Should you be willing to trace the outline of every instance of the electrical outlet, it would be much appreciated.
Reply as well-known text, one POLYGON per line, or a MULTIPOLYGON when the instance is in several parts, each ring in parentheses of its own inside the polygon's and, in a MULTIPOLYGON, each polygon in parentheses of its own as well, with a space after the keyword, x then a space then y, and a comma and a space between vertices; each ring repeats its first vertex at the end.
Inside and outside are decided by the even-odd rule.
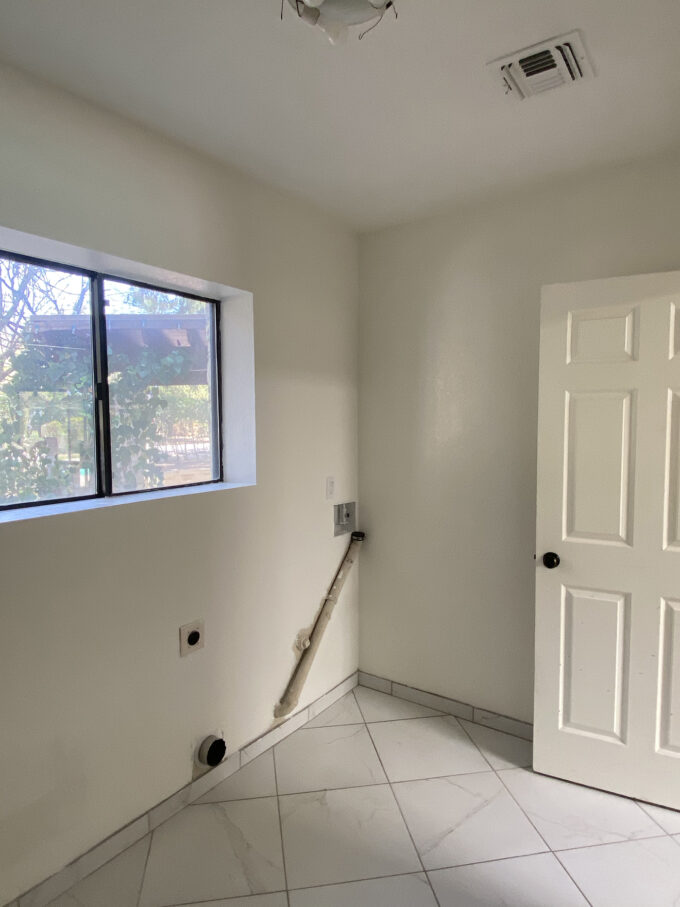
POLYGON ((204 647, 204 639, 205 633, 203 620, 197 620, 188 624, 181 626, 179 630, 179 644, 180 656, 185 656, 204 647))
POLYGON ((326 479, 326 500, 330 501, 334 499, 335 493, 335 480, 334 476, 328 476, 326 479))

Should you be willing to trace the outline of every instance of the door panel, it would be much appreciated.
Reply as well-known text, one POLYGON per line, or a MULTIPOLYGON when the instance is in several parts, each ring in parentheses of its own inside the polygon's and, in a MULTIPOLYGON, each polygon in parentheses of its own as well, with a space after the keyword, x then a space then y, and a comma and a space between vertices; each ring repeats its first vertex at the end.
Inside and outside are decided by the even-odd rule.
POLYGON ((562 627, 561 728, 574 732, 624 742, 627 706, 627 686, 629 670, 629 596, 624 593, 562 587, 562 627))
POLYGON ((566 393, 566 456, 564 516, 565 520, 563 538, 600 543, 617 544, 630 544, 632 495, 631 454, 633 395, 632 391, 610 392, 590 392, 566 393))
POLYGON ((660 649, 661 656, 659 678, 658 727, 658 750, 667 754, 680 756, 680 602, 663 600, 661 612, 660 649))
POLYGON ((617 307, 581 310, 570 312, 568 322, 568 363, 589 363, 624 362, 637 358, 637 308, 617 307))
POLYGON ((545 287, 542 295, 539 399, 534 769, 538 771, 680 809, 680 310, 680 272, 545 287), (546 569, 541 558, 545 551, 556 551, 562 559, 556 569, 546 569))
POLYGON ((666 473, 664 511, 664 548, 680 551, 680 391, 669 389, 668 394, 666 444, 666 473))

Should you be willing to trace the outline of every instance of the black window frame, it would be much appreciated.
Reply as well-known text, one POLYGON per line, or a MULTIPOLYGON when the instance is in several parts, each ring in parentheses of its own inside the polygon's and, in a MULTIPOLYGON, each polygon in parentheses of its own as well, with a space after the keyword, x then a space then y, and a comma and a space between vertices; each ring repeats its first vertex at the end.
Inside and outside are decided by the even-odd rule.
POLYGON ((221 305, 219 300, 171 287, 129 278, 123 275, 90 270, 48 259, 7 251, 0 249, 0 258, 36 266, 52 268, 63 272, 88 278, 90 282, 90 311, 92 346, 93 425, 95 445, 95 494, 45 499, 0 505, 0 513, 32 507, 47 507, 60 504, 102 500, 108 500, 224 483, 223 444, 221 333, 221 305), (212 306, 210 325, 212 355, 207 367, 212 376, 215 398, 212 402, 212 431, 214 442, 212 453, 213 471, 217 465, 218 477, 197 482, 113 492, 106 325, 106 300, 104 296, 104 283, 109 280, 205 303, 212 306))

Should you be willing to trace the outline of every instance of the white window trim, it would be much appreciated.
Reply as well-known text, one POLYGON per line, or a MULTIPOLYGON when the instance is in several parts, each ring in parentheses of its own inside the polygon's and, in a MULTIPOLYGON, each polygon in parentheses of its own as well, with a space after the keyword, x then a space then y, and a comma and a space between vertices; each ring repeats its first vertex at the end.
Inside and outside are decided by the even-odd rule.
POLYGON ((43 502, 34 506, 0 511, 0 524, 55 515, 149 501, 256 485, 256 457, 253 294, 221 284, 147 265, 0 226, 0 250, 51 261, 68 266, 105 273, 114 277, 161 286, 168 289, 219 300, 220 306, 222 409, 223 481, 179 488, 154 489, 136 494, 58 503, 43 502))

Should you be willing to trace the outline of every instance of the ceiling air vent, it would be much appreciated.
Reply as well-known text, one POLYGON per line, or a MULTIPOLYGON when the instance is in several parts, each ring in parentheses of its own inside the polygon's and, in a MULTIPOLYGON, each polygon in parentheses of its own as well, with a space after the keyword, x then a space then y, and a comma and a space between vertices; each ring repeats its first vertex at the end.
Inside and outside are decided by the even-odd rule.
POLYGON ((500 76, 505 89, 505 93, 521 100, 566 85, 594 77, 594 73, 586 52, 580 32, 575 31, 568 34, 556 37, 513 53, 488 64, 491 69, 500 76))

